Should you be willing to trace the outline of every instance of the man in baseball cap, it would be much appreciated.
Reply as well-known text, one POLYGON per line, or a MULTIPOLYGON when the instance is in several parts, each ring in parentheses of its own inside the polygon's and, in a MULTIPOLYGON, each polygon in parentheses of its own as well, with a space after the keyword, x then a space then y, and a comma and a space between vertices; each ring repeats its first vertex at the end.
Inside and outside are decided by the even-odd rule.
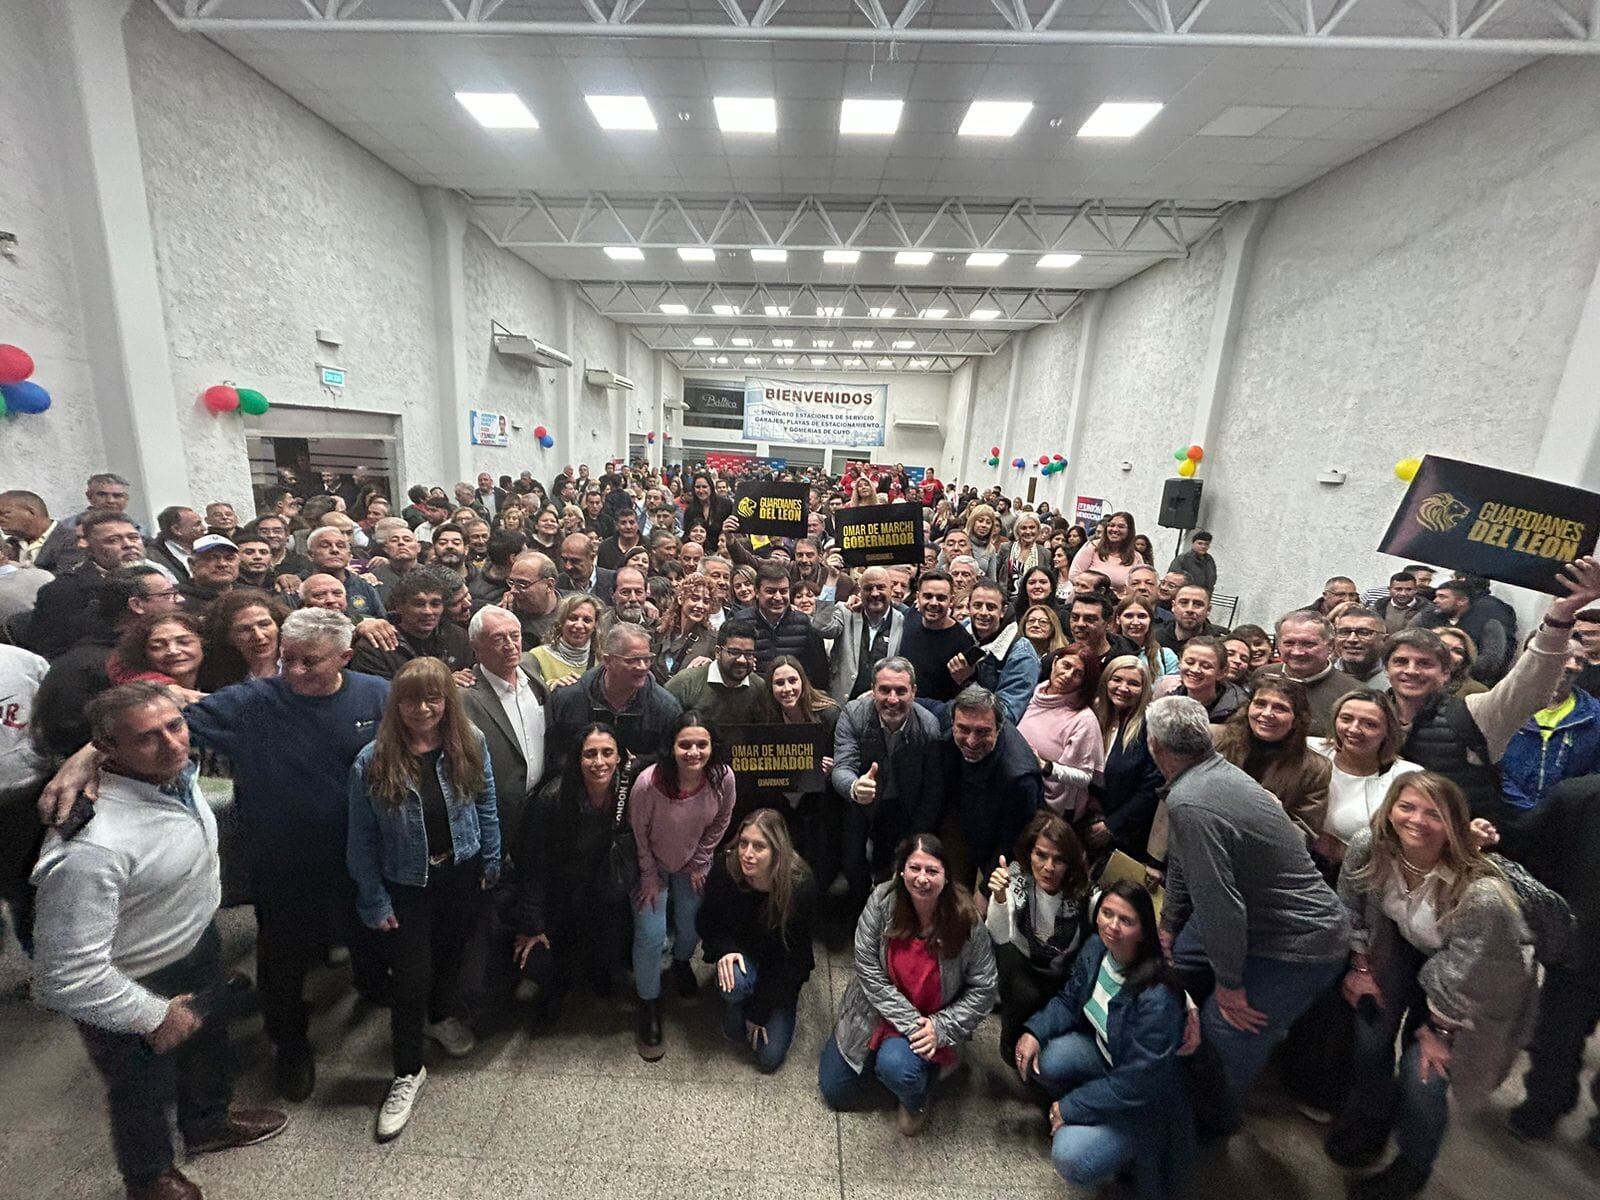
POLYGON ((220 534, 205 534, 195 540, 190 552, 189 570, 190 579, 179 585, 190 611, 202 613, 211 602, 237 585, 240 565, 238 548, 232 540, 220 534))

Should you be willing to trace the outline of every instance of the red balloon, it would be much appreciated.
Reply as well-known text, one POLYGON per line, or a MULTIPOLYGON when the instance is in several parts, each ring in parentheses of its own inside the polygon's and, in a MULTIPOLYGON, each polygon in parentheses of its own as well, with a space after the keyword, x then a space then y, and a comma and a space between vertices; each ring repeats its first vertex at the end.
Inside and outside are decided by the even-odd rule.
POLYGON ((999 446, 991 447, 991 456, 998 456, 1000 452, 999 446))
POLYGON ((1204 455, 1203 448, 1199 445, 1191 445, 1187 451, 1187 458, 1191 461, 1198 463, 1203 459, 1204 455))
POLYGON ((35 367, 34 361, 29 354, 17 346, 8 344, 0 344, 0 384, 11 384, 23 381, 31 375, 35 367))
POLYGON ((1058 453, 1053 456, 1053 461, 1061 461, 1065 458, 1062 454, 1058 453))
POLYGON ((548 431, 544 425, 535 426, 534 435, 536 439, 544 437, 548 431))
POLYGON ((1038 461, 1041 466, 1046 465, 1051 461, 1049 455, 1041 455, 1038 461))
POLYGON ((219 384, 207 388, 202 396, 202 401, 209 411, 216 413, 236 411, 241 404, 237 389, 228 385, 219 384))

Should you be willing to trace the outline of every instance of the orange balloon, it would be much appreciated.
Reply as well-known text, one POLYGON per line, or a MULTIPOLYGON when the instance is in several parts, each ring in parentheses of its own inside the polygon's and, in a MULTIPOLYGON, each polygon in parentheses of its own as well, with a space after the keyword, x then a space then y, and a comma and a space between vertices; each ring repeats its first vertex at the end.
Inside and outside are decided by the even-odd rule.
POLYGON ((1187 458, 1192 462, 1198 463, 1203 459, 1204 455, 1203 448, 1199 445, 1191 445, 1188 449, 1187 454, 1187 458))

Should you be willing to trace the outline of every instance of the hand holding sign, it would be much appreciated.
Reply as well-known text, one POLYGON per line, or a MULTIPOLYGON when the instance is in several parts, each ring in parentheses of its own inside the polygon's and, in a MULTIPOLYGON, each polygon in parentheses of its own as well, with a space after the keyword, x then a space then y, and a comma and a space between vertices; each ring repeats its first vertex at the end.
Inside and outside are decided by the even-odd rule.
POLYGON ((1593 557, 1585 557, 1566 564, 1557 578, 1557 583, 1569 593, 1552 603, 1548 614, 1563 622, 1571 621, 1575 616, 1600 598, 1600 562, 1593 557))

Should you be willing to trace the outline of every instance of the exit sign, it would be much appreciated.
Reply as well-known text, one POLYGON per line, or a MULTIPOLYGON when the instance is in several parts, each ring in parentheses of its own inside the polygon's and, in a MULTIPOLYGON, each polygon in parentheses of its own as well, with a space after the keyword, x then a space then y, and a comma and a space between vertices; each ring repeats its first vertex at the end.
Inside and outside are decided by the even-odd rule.
POLYGON ((321 382, 323 386, 331 388, 343 388, 346 383, 346 371, 340 368, 326 367, 320 367, 321 382))

